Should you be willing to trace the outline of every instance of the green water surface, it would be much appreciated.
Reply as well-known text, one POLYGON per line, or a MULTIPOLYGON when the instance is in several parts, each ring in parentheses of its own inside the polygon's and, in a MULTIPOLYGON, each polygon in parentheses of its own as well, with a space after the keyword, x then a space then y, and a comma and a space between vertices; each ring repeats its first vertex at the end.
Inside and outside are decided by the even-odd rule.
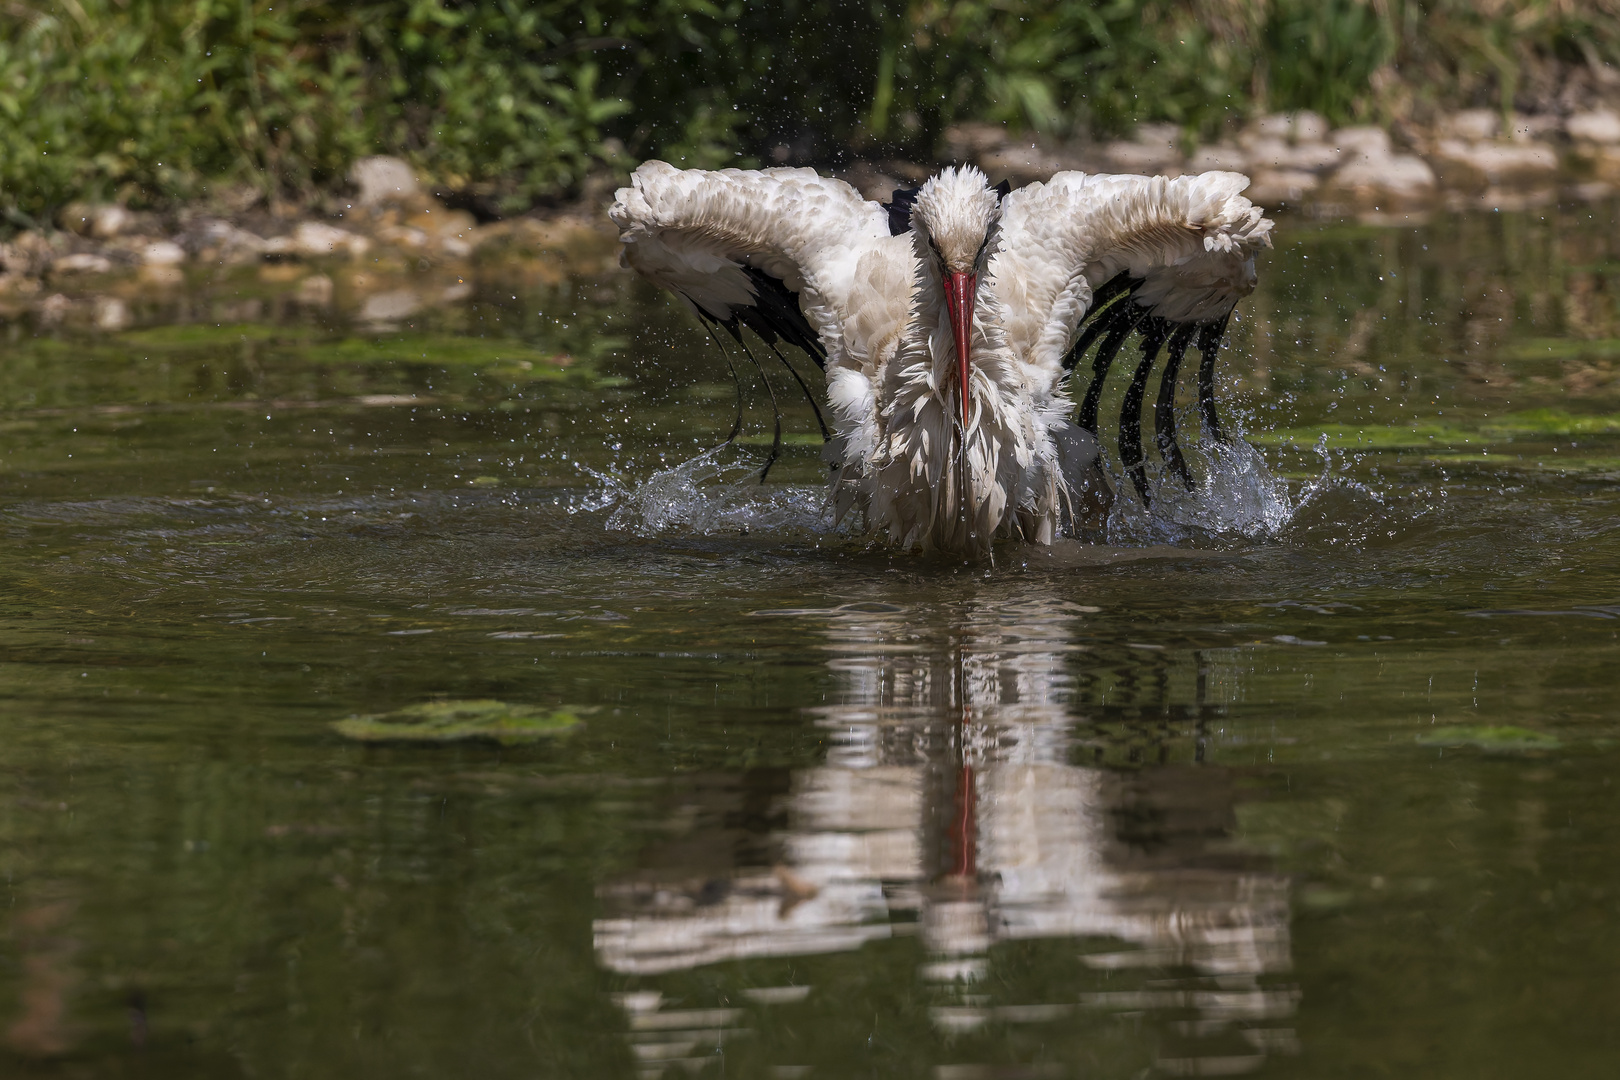
MULTIPOLYGON (((175 293, 130 296, 131 329, 109 333, 19 319, 0 325, 0 1050, 6 1075, 93 1077, 1132 1077, 1180 1075, 1503 1077, 1612 1075, 1620 1050, 1620 237, 1610 206, 1582 206, 1379 228, 1283 221, 1222 361, 1223 405, 1285 488, 1270 523, 1212 528, 1124 514, 1106 546, 998 549, 994 565, 969 566, 890 552, 817 524, 818 442, 808 409, 788 408, 786 457, 765 488, 708 489, 663 529, 628 492, 718 440, 732 423, 730 377, 677 306, 626 277, 524 286, 489 270, 472 291, 387 325, 296 300, 296 285, 222 273, 175 293), (376 717, 501 723, 522 737, 370 738, 376 717)), ((743 454, 763 453, 771 411, 752 379, 743 454)))

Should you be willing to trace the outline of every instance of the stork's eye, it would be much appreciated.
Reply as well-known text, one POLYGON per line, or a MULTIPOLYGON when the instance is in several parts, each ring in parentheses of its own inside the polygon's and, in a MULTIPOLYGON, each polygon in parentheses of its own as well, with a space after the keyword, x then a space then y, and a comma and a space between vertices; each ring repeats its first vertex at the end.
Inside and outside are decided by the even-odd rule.
POLYGON ((932 237, 928 237, 928 245, 942 266, 945 264, 945 259, 941 251, 932 237))

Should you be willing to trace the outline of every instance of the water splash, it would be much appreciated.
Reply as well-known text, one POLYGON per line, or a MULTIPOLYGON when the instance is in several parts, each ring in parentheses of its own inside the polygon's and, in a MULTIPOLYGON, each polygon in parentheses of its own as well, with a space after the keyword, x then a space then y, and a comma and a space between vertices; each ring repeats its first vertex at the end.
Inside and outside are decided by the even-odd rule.
POLYGON ((700 535, 749 533, 753 531, 827 533, 834 529, 824 487, 790 484, 761 484, 758 479, 762 461, 734 446, 720 446, 651 476, 638 484, 629 484, 616 477, 586 469, 602 486, 577 506, 578 510, 612 509, 606 527, 646 536, 681 528, 700 535))
MULTIPOLYGON (((1197 484, 1188 492, 1173 475, 1160 471, 1152 480, 1152 506, 1144 507, 1126 476, 1112 475, 1118 496, 1105 527, 1108 543, 1125 546, 1268 540, 1282 537, 1304 508, 1345 484, 1323 438, 1314 449, 1323 461, 1320 476, 1296 483, 1274 474, 1259 451, 1236 435, 1227 443, 1210 442, 1188 449, 1197 484)), ((823 535, 836 531, 824 486, 758 483, 759 457, 734 446, 721 445, 636 483, 579 465, 598 485, 570 508, 570 512, 609 510, 606 527, 646 537, 677 530, 705 536, 753 533, 823 535)))
POLYGON ((1186 490, 1173 475, 1161 471, 1153 487, 1152 505, 1145 508, 1124 476, 1114 481, 1119 495, 1106 524, 1109 541, 1116 544, 1179 543, 1200 539, 1274 539, 1288 527, 1299 511, 1334 483, 1334 463, 1323 438, 1314 449, 1324 462, 1320 476, 1295 486, 1273 473, 1260 453, 1235 433, 1227 443, 1210 441, 1191 449, 1189 456, 1200 460, 1194 471, 1197 478, 1193 491, 1186 490))

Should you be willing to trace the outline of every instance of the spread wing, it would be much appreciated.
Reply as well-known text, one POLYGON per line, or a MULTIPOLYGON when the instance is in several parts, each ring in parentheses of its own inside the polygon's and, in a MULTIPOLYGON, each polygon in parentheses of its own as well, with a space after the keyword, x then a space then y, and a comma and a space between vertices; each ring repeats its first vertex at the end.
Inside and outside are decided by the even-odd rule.
POLYGON ((781 339, 800 347, 825 368, 829 351, 839 351, 850 320, 860 257, 890 236, 888 209, 865 199, 844 181, 820 176, 811 169, 727 170, 680 170, 662 161, 649 161, 635 170, 630 186, 619 190, 609 216, 621 230, 622 263, 682 297, 699 313, 736 333, 739 323, 750 327, 769 343, 781 339))
MULTIPOLYGON (((882 352, 892 349, 908 317, 914 261, 908 236, 891 234, 892 207, 863 199, 849 184, 805 169, 685 171, 656 160, 637 168, 630 186, 619 190, 609 215, 621 231, 622 263, 683 298, 706 323, 723 327, 747 351, 740 327, 748 326, 770 345, 782 339, 804 350, 828 375, 828 393, 842 438, 848 438, 870 426, 873 410, 872 377, 882 352)), ((814 409, 824 437, 830 437, 814 395, 795 369, 781 357, 814 409)), ((776 435, 761 480, 781 450, 781 416, 777 412, 776 435)), ((741 429, 741 384, 737 415, 729 441, 741 429)), ((774 404, 775 397, 761 365, 759 371, 774 404)))
POLYGON ((1191 476, 1175 442, 1173 407, 1176 381, 1183 356, 1195 340, 1202 356, 1199 374, 1199 405, 1206 425, 1217 438, 1221 437, 1213 399, 1213 364, 1231 310, 1255 285, 1254 253, 1269 244, 1270 221, 1241 194, 1249 179, 1236 173, 1215 172, 1177 178, 1095 175, 1067 172, 1008 194, 1003 203, 1000 248, 989 263, 992 285, 1006 312, 1009 345, 1030 364, 1071 370, 1094 344, 1093 379, 1080 406, 1078 424, 1095 434, 1104 376, 1129 335, 1140 332, 1143 351, 1125 400, 1120 429, 1120 455, 1144 500, 1148 497, 1140 438, 1140 413, 1147 380, 1161 350, 1168 353, 1155 407, 1156 443, 1167 464, 1191 487, 1191 476))

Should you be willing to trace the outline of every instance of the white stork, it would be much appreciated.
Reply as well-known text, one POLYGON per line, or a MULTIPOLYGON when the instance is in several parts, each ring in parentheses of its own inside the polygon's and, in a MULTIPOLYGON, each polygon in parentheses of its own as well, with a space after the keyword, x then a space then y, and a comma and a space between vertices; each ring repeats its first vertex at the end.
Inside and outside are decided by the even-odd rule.
POLYGON ((1126 395, 1120 429, 1120 456, 1142 499, 1149 499, 1140 435, 1143 394, 1157 355, 1169 345, 1155 410, 1156 444, 1167 465, 1191 488, 1191 476, 1175 442, 1173 407, 1178 367, 1194 338, 1201 353, 1199 400, 1204 425, 1220 439, 1213 401, 1213 363, 1231 310, 1255 286, 1254 252, 1269 243, 1270 221, 1241 194, 1248 178, 1228 171, 1168 179, 1063 172, 1015 191, 992 186, 976 167, 948 168, 885 204, 864 200, 850 185, 806 169, 701 171, 650 160, 639 167, 609 212, 624 241, 623 263, 683 298, 710 328, 723 327, 745 349, 740 327, 749 326, 774 349, 778 338, 805 350, 823 368, 835 431, 829 435, 833 504, 840 519, 853 508, 899 546, 981 556, 998 536, 1046 543, 1113 501, 1098 461, 1097 412, 1105 373, 1128 336, 1140 331, 1143 352, 1126 395), (1098 340, 1093 379, 1074 420, 1064 377, 1098 340))

